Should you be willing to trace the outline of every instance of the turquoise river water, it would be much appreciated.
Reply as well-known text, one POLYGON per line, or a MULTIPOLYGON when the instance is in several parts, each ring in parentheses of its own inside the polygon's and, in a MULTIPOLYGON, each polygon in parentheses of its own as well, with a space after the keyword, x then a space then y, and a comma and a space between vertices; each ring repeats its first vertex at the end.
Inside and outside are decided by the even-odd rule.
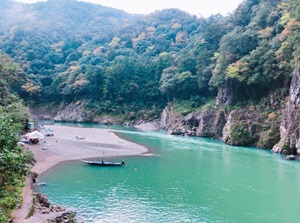
POLYGON ((205 223, 290 223, 299 222, 298 212, 300 208, 300 162, 284 161, 280 155, 254 148, 232 147, 217 141, 201 138, 193 138, 169 136, 162 132, 144 132, 128 129, 116 128, 117 134, 124 138, 148 147, 153 155, 116 158, 107 160, 118 161, 122 159, 126 162, 126 167, 104 167, 90 166, 79 161, 67 162, 62 163, 41 175, 40 181, 47 184, 39 189, 45 193, 53 204, 58 204, 76 211, 80 219, 85 222, 102 223, 124 222, 128 223, 143 222, 147 223, 178 222, 205 223))

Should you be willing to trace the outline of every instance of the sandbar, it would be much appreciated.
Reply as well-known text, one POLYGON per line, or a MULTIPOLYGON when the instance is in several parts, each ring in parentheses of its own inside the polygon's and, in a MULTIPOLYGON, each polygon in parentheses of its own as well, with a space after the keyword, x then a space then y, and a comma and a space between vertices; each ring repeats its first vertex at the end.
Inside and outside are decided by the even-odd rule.
MULTIPOLYGON (((59 163, 63 161, 86 159, 92 158, 113 157, 126 156, 141 155, 147 153, 148 149, 145 147, 120 138, 111 130, 107 129, 95 128, 73 127, 60 125, 45 125, 45 128, 50 128, 54 130, 54 136, 47 136, 37 144, 25 144, 26 149, 30 149, 33 153, 37 162, 35 164, 31 169, 34 172, 40 174, 59 163)), ((31 187, 31 183, 29 179, 26 180, 26 185, 23 190, 23 204, 21 208, 14 211, 12 214, 15 223, 36 223, 43 222, 53 216, 35 212, 30 218, 26 219, 27 216, 33 203, 33 191, 31 187)))

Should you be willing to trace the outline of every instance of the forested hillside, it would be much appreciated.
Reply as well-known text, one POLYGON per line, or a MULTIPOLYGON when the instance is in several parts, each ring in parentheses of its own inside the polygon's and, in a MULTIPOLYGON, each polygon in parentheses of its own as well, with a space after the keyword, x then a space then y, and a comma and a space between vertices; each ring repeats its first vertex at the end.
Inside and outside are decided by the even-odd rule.
POLYGON ((180 55, 191 50, 195 41, 212 21, 197 18, 179 10, 173 9, 157 12, 148 16, 133 15, 114 9, 72 0, 63 1, 55 0, 28 5, 6 0, 1 16, 2 43, 1 47, 3 52, 8 54, 18 62, 26 74, 29 80, 24 86, 23 91, 19 93, 29 101, 33 101, 36 104, 54 102, 58 103, 64 102, 69 103, 80 101, 90 108, 95 109, 95 113, 112 112, 123 114, 130 110, 137 111, 154 106, 162 108, 167 102, 159 90, 159 83, 163 69, 173 66, 177 63, 181 65, 184 72, 191 68, 191 79, 195 76, 195 62, 191 55, 187 57, 180 55))
POLYGON ((1 51, 14 59, 23 70, 27 78, 22 87, 14 90, 32 107, 46 105, 61 109, 71 105, 85 110, 89 116, 81 119, 85 121, 94 120, 96 116, 107 115, 125 120, 147 119, 159 116, 165 106, 170 105, 181 107, 182 114, 215 106, 224 108, 227 116, 232 109, 254 105, 267 109, 265 117, 272 113, 276 120, 276 124, 270 124, 262 129, 272 128, 278 132, 283 102, 288 93, 296 57, 299 53, 300 41, 299 25, 300 15, 300 8, 298 0, 244 0, 235 11, 228 16, 214 15, 208 18, 199 18, 177 9, 168 9, 145 15, 135 15, 111 8, 73 0, 50 0, 33 4, 23 4, 8 0, 1 0, 0 9, 1 51))

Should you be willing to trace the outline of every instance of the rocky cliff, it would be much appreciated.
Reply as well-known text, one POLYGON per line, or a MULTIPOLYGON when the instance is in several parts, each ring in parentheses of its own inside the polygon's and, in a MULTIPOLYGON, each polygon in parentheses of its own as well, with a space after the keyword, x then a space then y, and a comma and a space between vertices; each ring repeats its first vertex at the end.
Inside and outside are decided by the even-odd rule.
POLYGON ((300 63, 300 55, 296 61, 295 71, 294 69, 292 81, 290 87, 289 95, 287 104, 283 114, 282 120, 280 126, 280 136, 281 138, 279 142, 273 147, 272 151, 279 153, 290 154, 296 154, 300 155, 300 133, 299 129, 300 125, 299 120, 300 122, 300 63))
POLYGON ((84 109, 83 105, 77 104, 68 104, 66 105, 62 103, 63 104, 57 105, 49 104, 37 107, 35 106, 30 106, 29 108, 31 116, 36 119, 41 119, 59 121, 89 122, 91 119, 89 113, 84 109))
POLYGON ((56 105, 47 105, 36 107, 30 107, 30 112, 31 116, 35 119, 39 119, 59 121, 66 122, 89 122, 103 124, 121 124, 122 122, 108 115, 97 115, 90 113, 92 112, 86 109, 84 104, 82 103, 71 103, 71 104, 64 105, 66 104, 56 105))
POLYGON ((169 134, 176 135, 200 136, 203 137, 216 138, 218 139, 222 137, 222 129, 226 122, 226 118, 225 111, 222 110, 218 111, 214 109, 209 109, 203 112, 196 112, 190 113, 184 117, 182 114, 176 112, 170 107, 166 107, 163 111, 161 117, 160 127, 167 130, 169 134))
POLYGON ((255 106, 249 106, 237 109, 230 110, 223 106, 215 105, 215 107, 207 109, 203 111, 193 112, 186 115, 183 115, 177 112, 171 107, 166 107, 162 113, 160 126, 168 131, 169 134, 180 135, 207 137, 221 140, 230 145, 245 146, 257 146, 261 148, 271 149, 280 139, 279 131, 280 115, 280 106, 281 108, 280 96, 275 94, 271 94, 268 99, 268 103, 265 107, 255 106), (269 112, 275 110, 278 112, 269 112), (268 108, 266 112, 266 107, 268 108))

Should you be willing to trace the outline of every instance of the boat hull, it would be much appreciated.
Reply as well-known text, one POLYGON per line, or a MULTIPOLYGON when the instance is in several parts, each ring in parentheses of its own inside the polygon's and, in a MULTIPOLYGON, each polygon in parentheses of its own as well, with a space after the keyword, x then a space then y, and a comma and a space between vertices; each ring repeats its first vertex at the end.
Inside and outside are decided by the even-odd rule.
POLYGON ((124 161, 120 162, 115 162, 99 161, 94 161, 80 160, 83 162, 90 165, 101 166, 125 166, 125 162, 124 161))

